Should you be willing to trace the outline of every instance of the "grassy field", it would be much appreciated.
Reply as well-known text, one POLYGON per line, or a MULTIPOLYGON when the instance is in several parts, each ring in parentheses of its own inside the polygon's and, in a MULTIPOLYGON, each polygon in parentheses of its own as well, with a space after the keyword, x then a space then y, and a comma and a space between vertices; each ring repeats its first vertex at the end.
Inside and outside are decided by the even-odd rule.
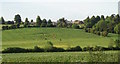
MULTIPOLYGON (((19 53, 13 54, 15 53, 11 54, 3 54, 3 60, 1 61, 6 62, 90 62, 91 60, 88 59, 92 59, 92 61, 97 61, 98 60, 99 61, 106 62, 104 61, 109 62, 118 62, 118 56, 119 58, 118 53, 118 51, 104 51, 104 54, 103 52, 99 52, 98 55, 100 56, 93 56, 88 53, 90 52, 59 52, 49 53, 51 52, 43 53, 19 53)), ((98 52, 93 52, 96 53, 98 52)))
MULTIPOLYGON (((59 28, 20 28, 22 29, 8 30, 2 31, 2 50, 9 47, 17 47, 28 48, 32 48, 37 45, 43 48, 47 41, 51 41, 52 42, 54 46, 59 47, 66 48, 71 47, 78 46, 78 45, 82 47, 89 46, 93 46, 98 45, 107 47, 111 42, 111 39, 115 39, 114 40, 118 38, 118 36, 117 34, 113 34, 109 33, 108 36, 109 37, 104 37, 89 33, 84 32, 84 30, 82 29, 77 29, 59 28)), ((2 62, 88 62, 91 60, 89 60, 90 58, 95 59, 95 57, 94 58, 87 52, 56 52, 52 53, 49 52, 45 53, 15 53, 3 54, 2 57, 3 58, 2 62)), ((102 59, 108 62, 116 62, 118 61, 118 57, 117 52, 119 51, 105 51, 104 55, 103 53, 102 55, 102 59)), ((96 57, 97 60, 99 56, 98 57, 96 57)))
POLYGON ((102 46, 108 46, 112 38, 113 39, 117 39, 118 37, 118 35, 116 34, 109 34, 108 37, 104 37, 89 33, 84 32, 84 30, 80 29, 75 29, 59 28, 20 28, 22 29, 8 30, 2 31, 2 49, 4 49, 10 47, 19 47, 28 48, 32 48, 37 45, 41 47, 45 46, 43 45, 46 44, 47 41, 50 41, 55 45, 53 46, 65 48, 76 46, 78 45, 82 47, 89 46, 101 45, 102 46))

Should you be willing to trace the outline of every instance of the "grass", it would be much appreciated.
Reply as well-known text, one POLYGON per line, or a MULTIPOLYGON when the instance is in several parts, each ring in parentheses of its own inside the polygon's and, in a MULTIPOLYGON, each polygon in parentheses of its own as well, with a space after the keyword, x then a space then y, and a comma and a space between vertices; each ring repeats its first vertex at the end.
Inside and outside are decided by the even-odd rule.
MULTIPOLYGON (((100 58, 92 57, 91 57, 89 53, 90 52, 58 52, 50 53, 52 52, 49 52, 45 53, 17 53, 13 54, 15 53, 9 54, 4 54, 2 55, 3 59, 2 61, 5 62, 90 62, 89 58, 90 60, 92 58, 101 59, 100 58)), ((104 63, 104 61, 109 62, 118 62, 118 57, 120 56, 117 55, 118 51, 104 51, 105 58, 104 56, 100 56, 102 57, 101 60, 102 59, 104 63)), ((94 53, 96 53, 95 51, 94 53)))
POLYGON ((80 29, 76 29, 60 28, 20 28, 22 29, 8 30, 2 31, 2 49, 4 49, 10 47, 17 47, 28 48, 32 48, 37 45, 41 47, 45 46, 43 45, 48 41, 50 41, 55 45, 53 46, 65 48, 77 46, 78 45, 82 47, 89 46, 93 46, 98 45, 107 47, 109 44, 112 38, 113 39, 117 39, 118 37, 118 35, 116 34, 109 34, 108 37, 104 37, 89 33, 84 32, 84 30, 80 29))
MULTIPOLYGON (((42 47, 47 43, 45 42, 50 41, 55 45, 53 46, 65 48, 77 46, 85 47, 86 46, 93 46, 98 45, 106 47, 110 44, 111 39, 115 39, 114 40, 118 38, 118 36, 117 34, 113 34, 109 33, 108 36, 109 37, 104 37, 89 33, 84 32, 84 30, 82 29, 77 29, 59 28, 20 28, 22 29, 18 29, 8 30, 2 31, 2 50, 9 47, 17 47, 28 48, 32 48, 37 45, 41 47, 42 47)), ((53 52, 49 52, 45 53, 14 53, 2 54, 2 58, 3 58, 2 62, 89 62, 90 57, 91 58, 89 53, 87 52, 57 52, 51 53, 53 52)), ((105 51, 105 54, 103 54, 104 56, 103 55, 102 59, 107 61, 108 62, 117 62, 118 58, 117 54, 115 54, 119 51, 105 51)), ((97 57, 96 59, 98 59, 97 57)))

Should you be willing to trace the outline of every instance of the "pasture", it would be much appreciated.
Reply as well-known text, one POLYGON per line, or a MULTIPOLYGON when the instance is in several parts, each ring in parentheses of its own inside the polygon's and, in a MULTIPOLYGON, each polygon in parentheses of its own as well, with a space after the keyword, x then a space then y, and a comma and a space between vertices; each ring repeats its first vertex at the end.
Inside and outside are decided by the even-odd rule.
POLYGON ((51 41, 55 47, 67 48, 70 47, 79 46, 83 47, 88 46, 94 46, 98 45, 106 47, 108 46, 112 39, 114 40, 118 38, 118 35, 117 34, 113 34, 109 33, 108 37, 99 36, 94 34, 84 32, 84 30, 82 29, 77 29, 61 28, 22 28, 18 29, 15 29, 2 31, 2 49, 4 49, 10 47, 17 47, 28 48, 32 48, 37 45, 37 46, 42 47, 44 46, 44 43, 45 45, 47 41, 51 41))

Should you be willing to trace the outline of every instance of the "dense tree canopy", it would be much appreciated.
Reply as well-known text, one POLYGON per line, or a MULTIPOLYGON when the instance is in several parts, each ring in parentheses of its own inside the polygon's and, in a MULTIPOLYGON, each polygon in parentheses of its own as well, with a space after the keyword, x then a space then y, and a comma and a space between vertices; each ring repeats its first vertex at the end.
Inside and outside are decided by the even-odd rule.
POLYGON ((42 27, 46 27, 47 25, 47 20, 45 19, 43 19, 41 26, 42 27))
POLYGON ((15 20, 17 24, 20 24, 21 22, 21 17, 18 13, 16 16, 15 14, 14 22, 15 20))
POLYGON ((39 27, 41 26, 42 21, 40 17, 41 16, 37 16, 36 21, 36 26, 39 27))
POLYGON ((114 31, 118 34, 120 34, 120 22, 119 24, 115 26, 114 31))
POLYGON ((1 17, 0 22, 3 24, 5 24, 5 21, 3 17, 1 17))
POLYGON ((62 18, 57 21, 57 26, 60 27, 67 27, 67 20, 64 19, 66 18, 62 18))
POLYGON ((29 26, 29 22, 27 17, 25 20, 24 27, 28 27, 29 26))
POLYGON ((47 25, 47 27, 53 27, 52 21, 49 19, 47 25))

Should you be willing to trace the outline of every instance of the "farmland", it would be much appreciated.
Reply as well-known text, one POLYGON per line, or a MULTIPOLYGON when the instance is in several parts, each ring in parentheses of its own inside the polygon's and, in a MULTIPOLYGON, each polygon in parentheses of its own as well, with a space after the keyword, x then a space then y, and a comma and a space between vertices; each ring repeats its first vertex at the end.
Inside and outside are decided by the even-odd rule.
MULTIPOLYGON (((15 29, 2 31, 2 50, 6 49, 4 48, 13 47, 30 48, 32 48, 37 45, 38 46, 42 48, 46 43, 47 41, 51 41, 55 47, 60 47, 65 49, 70 47, 81 46, 82 48, 86 46, 94 46, 99 45, 105 47, 107 47, 110 43, 112 39, 114 40, 118 38, 118 36, 117 34, 113 34, 109 33, 108 36, 108 37, 99 36, 94 34, 84 32, 84 30, 83 29, 79 29, 63 28, 21 28, 19 29, 15 29)), ((2 62, 89 62, 90 55, 89 52, 43 52, 41 53, 14 53, 2 54, 2 58, 3 58, 2 62)), ((108 59, 104 61, 112 62, 116 62, 118 61, 118 57, 117 52, 119 51, 106 51, 104 52, 106 53, 101 55, 105 55, 106 58, 104 58, 104 56, 101 58, 108 59)))
POLYGON ((42 53, 19 53, 13 54, 15 53, 11 54, 3 54, 3 62, 90 62, 89 58, 90 59, 94 59, 94 61, 98 59, 99 60, 103 59, 102 60, 104 63, 105 61, 108 62, 117 62, 118 60, 119 55, 118 57, 118 51, 104 51, 104 54, 101 55, 101 58, 95 57, 96 56, 92 57, 90 56, 89 52, 58 52, 50 53, 52 52, 42 53))
POLYGON ((4 49, 10 47, 17 47, 28 48, 32 48, 37 45, 40 47, 41 47, 45 46, 43 45, 46 44, 47 41, 51 41, 55 47, 67 48, 70 47, 79 46, 83 47, 88 46, 94 46, 98 45, 106 47, 108 46, 112 38, 113 39, 117 39, 118 37, 118 35, 117 34, 113 34, 109 33, 108 37, 99 36, 94 34, 84 32, 84 30, 82 29, 76 29, 60 28, 22 28, 18 29, 8 30, 2 31, 2 49, 4 49))

